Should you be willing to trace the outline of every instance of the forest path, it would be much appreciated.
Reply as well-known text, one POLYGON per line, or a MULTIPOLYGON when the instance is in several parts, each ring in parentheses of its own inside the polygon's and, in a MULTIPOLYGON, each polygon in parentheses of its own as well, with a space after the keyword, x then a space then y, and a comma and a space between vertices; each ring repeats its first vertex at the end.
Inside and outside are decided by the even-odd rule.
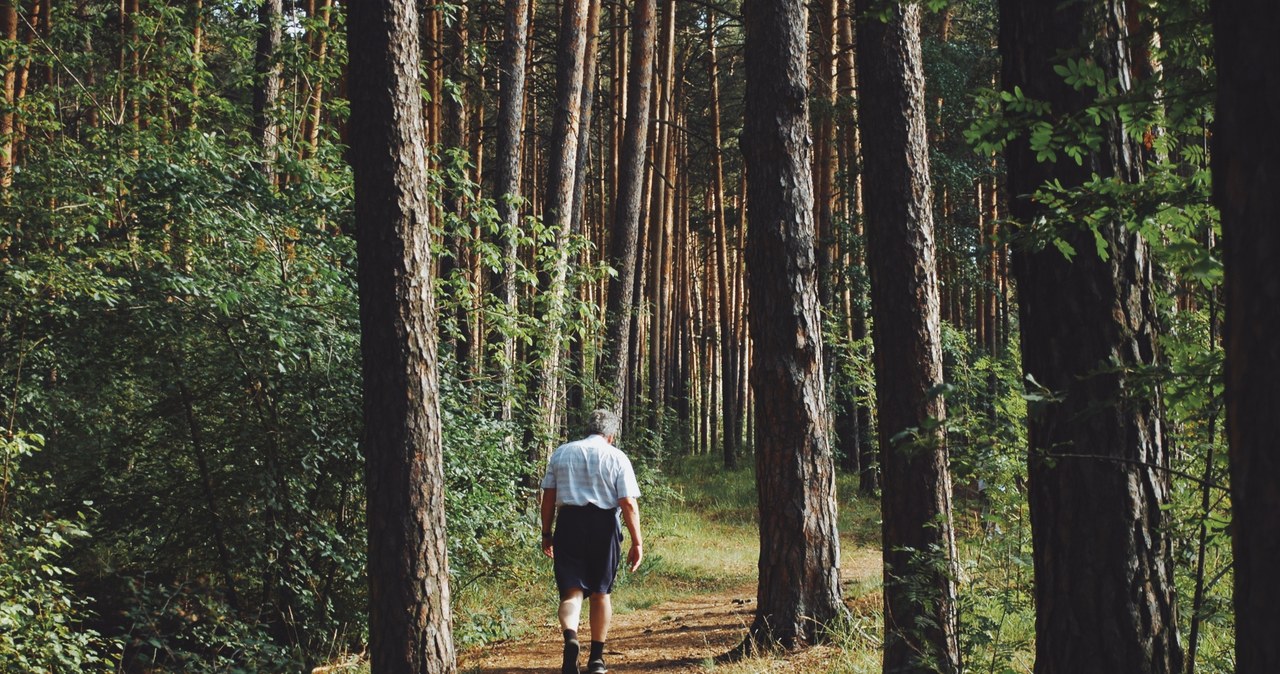
MULTIPOLYGON (((712 593, 698 594, 625 613, 615 613, 606 650, 606 658, 611 674, 625 674, 631 672, 705 672, 714 657, 727 652, 741 643, 754 616, 756 587, 752 584, 712 593)), ((465 674, 559 674, 562 640, 558 629, 550 626, 535 638, 489 645, 461 653, 458 670, 465 674)), ((847 602, 852 599, 854 588, 878 584, 882 563, 879 549, 842 547, 841 576, 847 602)), ((784 673, 821 671, 820 665, 831 658, 833 646, 820 646, 795 653, 783 658, 760 660, 750 671, 784 673)), ((585 610, 582 633, 584 656, 579 663, 584 667, 588 636, 585 610)), ((864 598, 856 598, 855 604, 880 601, 878 591, 864 598)))

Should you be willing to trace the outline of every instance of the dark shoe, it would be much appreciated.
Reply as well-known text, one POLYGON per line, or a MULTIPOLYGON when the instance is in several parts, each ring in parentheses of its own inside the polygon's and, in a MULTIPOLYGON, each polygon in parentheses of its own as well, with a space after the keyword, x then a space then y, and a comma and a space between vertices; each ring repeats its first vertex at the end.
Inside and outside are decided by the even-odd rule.
POLYGON ((580 674, 577 662, 580 651, 580 645, 578 641, 574 640, 567 640, 564 645, 562 670, 562 674, 580 674))
POLYGON ((607 674, 607 669, 603 659, 596 659, 590 661, 588 664, 587 674, 607 674))

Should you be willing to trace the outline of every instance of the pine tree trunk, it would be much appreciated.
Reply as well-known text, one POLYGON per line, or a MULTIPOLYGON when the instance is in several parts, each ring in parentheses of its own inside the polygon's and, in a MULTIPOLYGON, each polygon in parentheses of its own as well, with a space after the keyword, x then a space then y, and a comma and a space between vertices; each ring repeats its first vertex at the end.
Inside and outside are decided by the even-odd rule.
POLYGON ((653 413, 653 427, 661 433, 665 408, 661 373, 664 359, 667 311, 666 291, 669 274, 671 227, 670 209, 672 198, 674 117, 676 31, 675 0, 664 0, 660 33, 658 39, 661 73, 656 83, 655 92, 657 98, 654 175, 650 185, 650 229, 648 267, 650 313, 648 335, 648 397, 653 413))
POLYGON ((728 225, 724 205, 725 191, 720 106, 719 66, 715 33, 716 24, 714 14, 708 13, 708 46, 711 119, 712 125, 712 186, 715 209, 716 264, 719 290, 719 340, 722 384, 723 388, 723 416, 724 428, 722 453, 724 467, 731 470, 737 468, 741 433, 738 422, 741 403, 735 387, 738 343, 734 322, 734 307, 730 304, 728 248, 728 225))
MULTIPOLYGON (((838 97, 840 132, 839 155, 846 174, 844 189, 845 216, 856 238, 849 245, 843 256, 846 298, 845 302, 850 338, 857 344, 867 337, 866 312, 866 285, 864 267, 863 217, 861 155, 861 138, 856 117, 857 97, 857 79, 854 0, 842 0, 838 13, 839 40, 838 97)), ((841 434, 842 447, 847 451, 857 453, 857 459, 850 459, 850 465, 856 463, 859 476, 859 492, 865 495, 873 494, 879 485, 878 468, 871 413, 863 388, 859 384, 850 392, 854 406, 854 419, 836 421, 854 437, 847 439, 841 434)))
MULTIPOLYGON (((466 149, 469 145, 469 122, 467 68, 469 33, 467 0, 459 0, 453 4, 452 24, 445 27, 446 38, 441 50, 441 77, 454 83, 454 89, 440 101, 442 120, 440 154, 446 158, 450 150, 466 149)), ((467 215, 468 205, 464 196, 465 171, 443 170, 441 196, 443 213, 455 216, 454 224, 445 227, 444 238, 448 254, 441 258, 438 272, 441 279, 448 281, 454 279, 469 286, 471 246, 466 242, 469 226, 467 215)), ((452 325, 444 327, 441 333, 452 334, 453 355, 459 372, 465 377, 478 353, 473 354, 469 338, 470 304, 459 297, 453 307, 452 325)))
POLYGON ((205 67, 203 54, 204 50, 204 0, 195 0, 191 6, 191 12, 193 17, 191 47, 192 70, 189 85, 191 100, 188 109, 186 124, 187 130, 194 130, 198 125, 200 94, 200 78, 205 67))
MULTIPOLYGON (((836 132, 835 121, 836 89, 836 60, 837 0, 816 0, 815 5, 812 58, 814 77, 812 90, 817 109, 812 111, 814 139, 813 172, 815 195, 819 297, 823 311, 829 312, 833 309, 835 293, 834 263, 837 247, 835 239, 834 206, 835 172, 837 165, 835 155, 836 132)), ((829 379, 831 363, 828 358, 825 362, 829 379)))
POLYGON ((940 427, 946 413, 938 388, 942 381, 941 337, 920 37, 920 6, 908 3, 892 9, 887 19, 859 17, 858 51, 863 149, 865 161, 867 261, 870 273, 881 468, 883 472, 882 513, 885 601, 885 672, 956 672, 960 670, 955 580, 955 544, 951 518, 951 488, 944 434, 940 427))
MULTIPOLYGON (((1099 223, 1096 234, 1106 245, 1105 259, 1096 252, 1095 233, 1074 223, 1061 224, 1053 233, 1078 251, 1070 261, 1055 247, 1016 250, 1012 266, 1017 280, 1024 371, 1050 394, 1029 408, 1029 496, 1033 539, 1036 600, 1036 674, 1175 674, 1183 669, 1178 640, 1168 522, 1163 510, 1169 499, 1168 457, 1155 393, 1145 392, 1132 372, 1158 363, 1151 252, 1142 237, 1118 219, 1099 223)), ((1052 69, 1085 43, 1091 59, 1126 92, 1131 86, 1129 48, 1123 0, 1053 5, 1001 0, 1001 39, 1005 90, 1020 87, 1027 97, 1049 103, 1055 116, 1077 114, 1097 103, 1093 89, 1078 91, 1052 69)), ((1100 124, 1101 146, 1082 161, 1039 162, 1024 137, 1011 142, 1006 152, 1012 219, 1027 224, 1047 213, 1028 196, 1048 181, 1075 188, 1095 175, 1133 184, 1142 179, 1141 151, 1114 113, 1100 124)))
MULTIPOLYGON (((590 238, 587 228, 586 208, 588 175, 591 153, 591 127, 593 122, 597 75, 601 4, 601 0, 588 0, 586 27, 587 41, 584 56, 584 77, 580 106, 581 111, 571 221, 590 238)), ((588 338, 585 333, 570 339, 569 351, 577 374, 567 385, 566 405, 572 427, 578 427, 587 412, 585 394, 582 384, 595 374, 586 370, 589 365, 587 345, 583 342, 588 338)))
MULTIPOLYGON (((0 65, 3 75, 3 84, 4 108, 0 113, 0 190, 7 190, 11 184, 14 164, 15 99, 16 71, 16 52, 9 51, 0 65)), ((18 35, 17 31, 19 23, 16 4, 17 0, 0 0, 0 38, 12 44, 16 44, 18 35)))
POLYGON ((836 528, 835 473, 825 416, 826 402, 822 364, 822 333, 817 293, 811 157, 808 149, 807 14, 802 0, 747 0, 744 4, 746 88, 743 142, 751 217, 747 243, 751 333, 755 351, 750 383, 756 391, 756 475, 760 514, 760 544, 758 607, 749 638, 757 643, 795 647, 823 640, 825 626, 843 611, 839 582, 839 543, 836 528))
MULTIPOLYGON (((497 169, 494 193, 502 229, 502 298, 507 322, 513 321, 520 311, 517 275, 519 253, 522 151, 521 133, 524 125, 524 112, 530 0, 505 0, 505 31, 499 59, 499 83, 500 91, 495 158, 497 169)), ((502 356, 500 364, 501 420, 511 422, 514 417, 515 376, 517 356, 515 326, 508 324, 501 331, 502 356)))
POLYGON ((369 648, 372 670, 381 674, 431 674, 455 672, 449 593, 435 323, 425 137, 419 82, 418 12, 413 0, 363 0, 348 7, 348 36, 350 47, 351 155, 354 172, 364 409, 370 601, 369 648))
POLYGON ((636 0, 632 15, 632 41, 626 105, 627 110, 620 160, 609 262, 618 274, 610 281, 606 312, 608 331, 602 362, 601 381, 618 409, 626 399, 631 351, 640 227, 640 217, 644 192, 645 158, 648 151, 649 120, 653 78, 656 0, 636 0))
POLYGON ((534 465, 543 465, 551 442, 556 435, 561 412, 559 391, 562 387, 561 359, 566 322, 568 249, 569 238, 573 230, 572 211, 578 152, 581 106, 587 38, 588 0, 566 0, 563 7, 557 61, 557 102, 549 145, 553 149, 546 187, 544 214, 544 222, 554 233, 555 255, 544 286, 543 307, 543 327, 538 366, 537 404, 532 428, 534 442, 530 446, 530 458, 534 465))
POLYGON ((260 148, 260 169, 268 183, 276 183, 275 166, 280 137, 279 126, 275 119, 275 108, 280 94, 282 66, 278 57, 282 40, 283 6, 282 0, 263 0, 259 10, 259 34, 255 56, 255 80, 253 92, 254 137, 260 148))
POLYGON ((1280 435, 1280 404, 1276 384, 1280 371, 1280 351, 1273 330, 1280 316, 1280 281, 1275 262, 1280 256, 1276 225, 1280 209, 1280 136, 1275 125, 1280 91, 1280 54, 1273 45, 1280 22, 1273 3, 1263 0, 1224 2, 1214 2, 1214 24, 1219 85, 1213 153, 1214 196, 1222 215, 1225 279, 1226 418, 1230 457, 1237 674, 1261 674, 1280 670, 1280 532, 1280 453, 1275 446, 1280 435))
MULTIPOLYGON (((311 88, 304 123, 304 137, 303 156, 314 156, 318 149, 323 107, 324 77, 317 77, 311 88)), ((332 0, 322 0, 317 11, 322 27, 315 32, 312 38, 312 56, 318 68, 323 72, 328 56, 328 33, 332 24, 332 0)))

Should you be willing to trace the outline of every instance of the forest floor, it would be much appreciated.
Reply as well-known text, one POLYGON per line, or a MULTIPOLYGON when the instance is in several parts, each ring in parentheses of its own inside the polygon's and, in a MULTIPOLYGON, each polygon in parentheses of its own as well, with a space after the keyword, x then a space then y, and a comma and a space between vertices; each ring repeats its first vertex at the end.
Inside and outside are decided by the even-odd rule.
MULTIPOLYGON (((720 591, 694 593, 648 607, 615 615, 605 655, 611 672, 766 672, 789 673, 829 671, 834 661, 848 656, 840 646, 826 645, 785 654, 763 655, 730 665, 717 665, 714 659, 740 645, 754 616, 756 588, 752 583, 720 591)), ((478 648, 460 654, 459 670, 465 674, 559 674, 562 638, 554 625, 530 638, 478 648)), ((876 590, 853 598, 860 588, 878 584, 882 568, 879 549, 845 547, 842 551, 841 575, 846 597, 855 615, 868 616, 879 613, 880 592, 876 590)), ((584 614, 584 645, 586 621, 584 614)))
MULTIPOLYGON (((854 673, 879 671, 882 557, 879 548, 879 512, 871 500, 856 496, 856 484, 845 476, 839 479, 842 593, 853 617, 838 629, 832 644, 786 653, 761 654, 729 665, 715 661, 742 643, 756 610, 756 574, 759 549, 754 477, 749 469, 726 472, 707 457, 690 457, 677 473, 667 475, 642 503, 647 558, 638 573, 621 575, 613 596, 615 614, 605 654, 611 673, 646 672, 714 672, 718 674, 756 674, 761 672, 854 673)), ((460 608, 462 615, 499 603, 520 603, 523 628, 509 639, 461 651, 459 661, 460 674, 558 674, 563 640, 556 619, 549 560, 543 558, 539 566, 542 579, 531 596, 493 595, 460 608)), ((586 650, 589 614, 585 606, 580 637, 586 650)))

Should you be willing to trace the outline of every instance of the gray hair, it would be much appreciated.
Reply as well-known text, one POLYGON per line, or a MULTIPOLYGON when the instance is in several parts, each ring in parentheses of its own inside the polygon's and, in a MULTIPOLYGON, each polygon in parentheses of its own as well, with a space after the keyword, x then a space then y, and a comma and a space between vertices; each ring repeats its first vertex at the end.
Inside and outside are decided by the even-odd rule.
POLYGON ((591 412, 587 421, 587 430, 588 434, 598 434, 607 437, 616 437, 620 429, 620 421, 617 415, 612 411, 608 409, 596 409, 591 412))

